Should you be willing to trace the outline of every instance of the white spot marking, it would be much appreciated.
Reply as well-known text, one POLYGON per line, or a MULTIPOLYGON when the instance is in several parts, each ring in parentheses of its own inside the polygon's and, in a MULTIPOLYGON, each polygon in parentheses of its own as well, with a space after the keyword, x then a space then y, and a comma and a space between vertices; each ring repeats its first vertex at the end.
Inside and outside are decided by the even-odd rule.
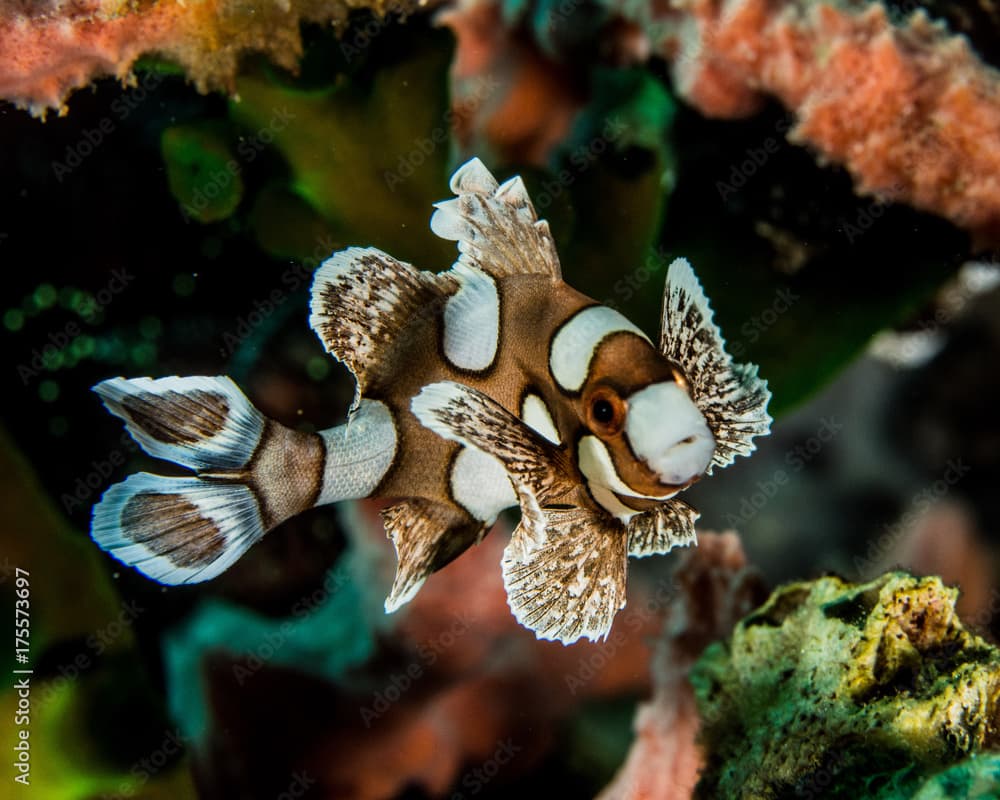
POLYGON ((657 496, 643 494, 628 486, 619 476, 614 466, 611 456, 604 443, 594 435, 587 435, 580 440, 578 451, 578 459, 580 470, 591 483, 601 486, 621 495, 651 499, 662 499, 671 497, 676 494, 678 490, 672 490, 657 496))
POLYGON ((448 299, 444 311, 444 353, 449 362, 462 369, 480 371, 487 369, 495 358, 499 341, 500 308, 496 284, 492 278, 479 270, 458 262, 452 269, 452 274, 458 279, 460 286, 457 292, 448 299))
POLYGON ((385 404, 379 401, 365 399, 361 401, 358 410, 351 415, 345 424, 320 432, 325 444, 326 456, 321 492, 316 504, 321 505, 348 499, 368 497, 382 479, 393 462, 397 446, 397 433, 391 412, 385 404))
POLYGON ((554 444, 561 444, 561 439, 548 407, 543 399, 535 394, 527 394, 522 403, 521 417, 526 424, 554 444))
POLYGON ((475 448, 465 447, 459 453, 453 465, 450 480, 452 493, 455 500, 476 519, 491 524, 502 510, 517 505, 517 499, 507 473, 501 462, 493 456, 475 448))
POLYGON ((552 343, 550 357, 550 369, 558 384, 567 391, 578 391, 584 383, 593 357, 599 344, 609 335, 622 331, 634 333, 649 342, 648 337, 636 326, 618 312, 606 306, 599 305, 585 308, 563 324, 552 343))
POLYGON ((588 486, 596 502, 609 513, 613 516, 617 518, 622 522, 627 524, 631 518, 640 512, 630 508, 623 504, 616 495, 605 487, 590 482, 588 486))

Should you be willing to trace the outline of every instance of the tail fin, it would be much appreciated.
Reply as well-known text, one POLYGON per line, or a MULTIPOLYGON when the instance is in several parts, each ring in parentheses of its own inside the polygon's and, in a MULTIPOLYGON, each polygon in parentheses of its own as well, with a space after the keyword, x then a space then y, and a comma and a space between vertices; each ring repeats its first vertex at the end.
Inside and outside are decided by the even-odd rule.
POLYGON ((246 465, 259 444, 266 421, 229 377, 168 377, 159 379, 143 378, 132 379, 116 378, 104 381, 93 388, 109 411, 124 420, 131 435, 150 455, 195 469, 237 469, 246 465))
POLYGON ((252 490, 243 484, 204 480, 192 477, 172 478, 138 472, 107 490, 93 511, 91 534, 98 545, 126 565, 135 567, 157 581, 168 584, 192 583, 213 578, 229 567, 265 533, 258 502, 252 490))
POLYGON ((166 584, 205 581, 223 572, 272 527, 317 503, 322 487, 326 446, 319 435, 296 432, 262 416, 229 377, 168 378, 110 379, 94 387, 108 409, 124 420, 130 433, 148 454, 197 470, 198 477, 169 478, 141 472, 108 489, 93 510, 91 533, 96 543, 119 560, 166 584))

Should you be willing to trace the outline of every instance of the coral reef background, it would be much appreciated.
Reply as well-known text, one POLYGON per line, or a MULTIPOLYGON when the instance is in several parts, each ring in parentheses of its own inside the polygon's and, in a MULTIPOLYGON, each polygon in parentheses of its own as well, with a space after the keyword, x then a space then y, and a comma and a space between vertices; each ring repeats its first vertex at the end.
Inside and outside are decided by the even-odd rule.
MULTIPOLYGON (((933 711, 901 727, 900 707, 938 701, 974 671, 978 714, 995 717, 1000 441, 996 404, 1000 345, 996 65, 1000 62, 1000 24, 993 4, 678 3, 475 2, 354 8, 342 3, 0 2, 0 128, 0 264, 4 265, 0 497, 9 519, 0 536, 0 608, 14 608, 17 567, 31 574, 33 795, 42 798, 385 798, 541 796, 630 798, 731 797, 730 783, 766 770, 754 797, 799 788, 813 796, 888 797, 892 787, 924 797, 989 795, 996 783, 995 728, 964 719, 945 736, 933 711), (455 252, 427 229, 430 204, 446 195, 450 168, 475 153, 503 177, 519 171, 557 239, 567 281, 655 331, 666 265, 679 254, 693 261, 734 355, 759 364, 774 393, 775 428, 752 458, 692 489, 690 501, 703 512, 699 549, 635 563, 628 604, 606 642, 562 648, 519 628, 504 603, 498 556, 515 518, 504 518, 485 541, 432 579, 405 611, 387 618, 380 607, 395 563, 371 503, 314 511, 283 526, 213 584, 167 590, 105 558, 86 537, 90 506, 110 484, 151 465, 88 388, 108 375, 232 374, 264 412, 305 431, 341 420, 354 392, 346 372, 328 358, 306 324, 310 272, 336 248, 371 243, 427 269, 447 269, 455 252), (882 783, 840 783, 831 752, 857 753, 877 740, 896 754, 882 783), (833 685, 815 721, 795 704, 833 685), (760 669, 749 651, 773 653, 781 668, 760 669), (756 742, 750 765, 733 740, 756 742)), ((2 719, 12 719, 18 696, 0 689, 2 719)), ((16 727, 3 723, 0 744, 13 747, 16 727)))

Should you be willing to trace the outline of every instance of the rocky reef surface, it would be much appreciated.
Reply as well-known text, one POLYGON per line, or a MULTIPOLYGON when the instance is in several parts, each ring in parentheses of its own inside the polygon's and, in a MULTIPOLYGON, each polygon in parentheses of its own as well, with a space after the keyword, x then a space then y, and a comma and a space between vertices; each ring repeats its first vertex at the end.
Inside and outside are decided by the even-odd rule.
POLYGON ((868 798, 997 797, 1000 793, 997 755, 988 754, 1000 744, 1000 650, 964 627, 955 610, 958 590, 945 587, 938 578, 890 572, 867 583, 853 584, 834 577, 788 584, 776 590, 765 604, 738 624, 729 642, 712 644, 690 674, 702 719, 702 741, 707 757, 695 797, 707 798, 863 797, 868 798))

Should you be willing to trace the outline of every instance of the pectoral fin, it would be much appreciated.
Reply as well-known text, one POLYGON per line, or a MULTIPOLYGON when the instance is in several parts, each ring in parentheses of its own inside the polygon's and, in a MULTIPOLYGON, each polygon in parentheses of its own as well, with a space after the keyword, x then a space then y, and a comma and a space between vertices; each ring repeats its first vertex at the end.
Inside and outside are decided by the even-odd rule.
POLYGON ((526 532, 527 520, 522 521, 504 555, 503 574, 510 608, 520 623, 533 630, 539 638, 549 639, 569 644, 583 637, 596 641, 607 636, 616 613, 626 603, 626 535, 623 525, 606 514, 580 508, 565 509, 545 509, 541 531, 526 532))
POLYGON ((725 349, 725 343, 719 329, 713 321, 713 314, 703 290, 686 259, 677 259, 669 266, 664 297, 660 349, 664 356, 681 366, 690 384, 692 398, 705 417, 716 441, 716 448, 708 473, 715 466, 724 467, 732 463, 737 455, 749 455, 755 448, 752 438, 768 434, 772 420, 766 409, 771 396, 767 383, 758 377, 756 364, 735 364, 725 349))
POLYGON ((580 507, 571 501, 581 497, 565 463, 563 451, 480 391, 452 382, 441 382, 425 387, 410 406, 422 423, 447 439, 483 450, 497 458, 506 468, 521 504, 522 520, 505 551, 503 570, 508 602, 516 618, 540 637, 568 644, 582 637, 595 640, 607 635, 615 614, 625 604, 626 530, 621 523, 599 508, 580 507))
POLYGON ((543 528, 542 507, 573 492, 574 484, 567 468, 563 451, 482 392, 452 381, 444 381, 426 386, 411 402, 411 409, 423 425, 445 438, 482 451, 497 458, 506 469, 517 494, 524 518, 530 521, 530 529, 535 532, 543 528))
POLYGON ((628 542, 628 552, 630 556, 639 557, 667 553, 675 547, 692 545, 697 543, 694 524, 701 514, 682 500, 672 499, 648 511, 636 515, 630 519, 627 526, 628 542))

